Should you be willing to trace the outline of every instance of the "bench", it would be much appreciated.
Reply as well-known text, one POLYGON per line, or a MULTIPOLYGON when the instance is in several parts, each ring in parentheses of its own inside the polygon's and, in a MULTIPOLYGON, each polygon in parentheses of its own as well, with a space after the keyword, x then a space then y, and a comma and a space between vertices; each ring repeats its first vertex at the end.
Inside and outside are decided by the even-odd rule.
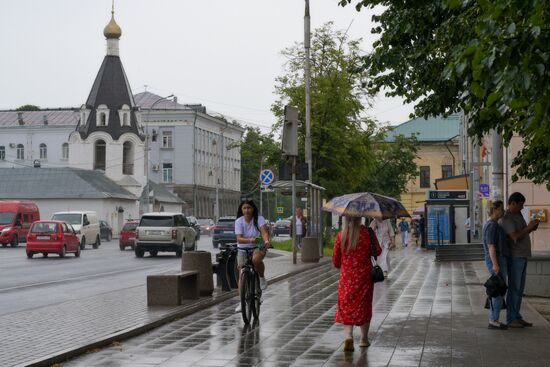
POLYGON ((170 272, 159 274, 147 275, 147 302, 148 306, 174 306, 181 305, 183 299, 199 299, 199 271, 190 270, 188 271, 170 272))

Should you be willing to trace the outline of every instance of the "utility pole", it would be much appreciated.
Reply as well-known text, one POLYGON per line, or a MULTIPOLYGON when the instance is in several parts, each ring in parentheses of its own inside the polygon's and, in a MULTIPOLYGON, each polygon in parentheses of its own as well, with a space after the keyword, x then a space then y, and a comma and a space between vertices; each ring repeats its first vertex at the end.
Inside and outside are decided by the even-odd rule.
POLYGON ((308 180, 312 183, 312 162, 311 139, 311 104, 310 97, 311 93, 310 88, 311 88, 310 71, 310 40, 311 36, 310 29, 310 17, 309 0, 305 0, 304 32, 305 63, 305 122, 306 126, 305 147, 305 156, 308 167, 308 180))

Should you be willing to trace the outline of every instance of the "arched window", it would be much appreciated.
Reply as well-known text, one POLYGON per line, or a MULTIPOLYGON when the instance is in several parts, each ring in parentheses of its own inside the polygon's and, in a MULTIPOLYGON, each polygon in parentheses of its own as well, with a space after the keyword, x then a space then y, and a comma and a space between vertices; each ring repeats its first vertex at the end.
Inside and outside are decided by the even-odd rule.
POLYGON ((102 112, 100 114, 100 126, 106 126, 106 114, 102 112))
POLYGON ((40 159, 47 159, 47 147, 45 143, 41 143, 39 146, 40 155, 40 159))
POLYGON ((129 126, 129 122, 128 113, 123 113, 123 126, 129 126))
POLYGON ((94 149, 94 170, 100 170, 105 171, 106 167, 106 143, 102 140, 98 140, 95 142, 94 149))
POLYGON ((23 144, 19 144, 18 143, 16 153, 18 161, 19 160, 24 160, 25 158, 24 148, 23 144))
POLYGON ((128 105, 124 104, 118 112, 119 112, 119 117, 121 125, 122 126, 130 126, 130 108, 128 105))
POLYGON ((62 159, 67 160, 69 157, 69 144, 67 143, 63 143, 62 146, 62 159))
POLYGON ((134 151, 132 143, 128 141, 126 141, 123 145, 123 174, 126 175, 133 175, 134 155, 134 151))
POLYGON ((108 125, 109 117, 109 109, 106 104, 102 104, 97 107, 96 114, 96 125, 99 126, 106 126, 108 125))

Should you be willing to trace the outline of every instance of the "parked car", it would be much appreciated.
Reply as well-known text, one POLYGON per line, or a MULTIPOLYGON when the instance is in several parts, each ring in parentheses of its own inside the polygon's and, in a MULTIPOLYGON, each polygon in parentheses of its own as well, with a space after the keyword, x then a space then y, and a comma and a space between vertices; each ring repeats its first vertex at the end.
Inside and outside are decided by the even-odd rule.
POLYGON ((84 250, 87 243, 92 243, 93 248, 96 249, 101 245, 100 234, 100 230, 98 218, 96 212, 92 211, 69 211, 54 213, 52 220, 64 221, 72 225, 75 230, 80 242, 80 248, 84 250))
POLYGON ((217 222, 213 229, 213 235, 212 240, 214 248, 218 248, 219 244, 228 243, 236 243, 235 224, 236 216, 228 216, 226 217, 220 217, 217 222))
POLYGON ((121 251, 124 251, 126 247, 130 247, 133 251, 135 248, 136 229, 139 223, 139 220, 128 220, 124 225, 122 229, 119 234, 119 247, 121 251))
POLYGON ((9 200, 4 201, 0 201, 0 242, 3 247, 7 247, 9 243, 13 247, 17 247, 19 243, 26 241, 27 235, 30 227, 33 222, 39 220, 40 218, 38 206, 33 201, 17 200, 9 200))
POLYGON ((197 240, 198 241, 200 239, 201 229, 196 217, 192 216, 187 216, 187 219, 190 224, 195 231, 196 235, 195 240, 197 240))
POLYGON ((290 226, 291 222, 288 220, 278 220, 278 221, 274 223, 272 228, 273 234, 274 236, 278 236, 283 234, 290 235, 290 226))
POLYGON ((158 212, 143 214, 136 230, 136 244, 134 250, 136 257, 144 257, 145 250, 149 252, 152 257, 157 256, 158 252, 175 252, 177 257, 181 257, 183 250, 188 251, 192 251, 196 250, 196 242, 195 238, 196 234, 184 215, 180 213, 158 212))
POLYGON ((28 258, 32 258, 34 254, 42 253, 45 258, 51 253, 58 254, 62 259, 68 253, 74 253, 75 257, 79 257, 81 253, 80 242, 73 227, 69 224, 63 221, 41 220, 32 224, 28 234, 26 246, 26 253, 28 258))
POLYGON ((199 219, 197 220, 200 226, 201 235, 202 234, 211 235, 212 229, 214 226, 214 221, 211 219, 199 219))
POLYGON ((106 221, 102 220, 99 221, 100 231, 100 237, 101 239, 105 239, 107 241, 111 241, 112 237, 112 228, 106 221))

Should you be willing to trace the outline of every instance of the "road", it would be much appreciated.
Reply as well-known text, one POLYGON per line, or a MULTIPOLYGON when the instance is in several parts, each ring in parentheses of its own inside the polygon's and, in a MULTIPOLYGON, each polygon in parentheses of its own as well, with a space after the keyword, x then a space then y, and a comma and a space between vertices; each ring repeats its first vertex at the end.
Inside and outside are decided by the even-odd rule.
MULTIPOLYGON (((100 248, 95 250, 90 247, 83 251, 80 258, 75 258, 73 254, 68 254, 64 259, 52 254, 46 258, 36 254, 33 259, 27 259, 25 251, 25 243, 16 248, 0 248, 0 316, 20 311, 56 304, 70 300, 80 299, 114 290, 128 288, 145 284, 146 280, 146 275, 164 270, 178 270, 182 261, 172 253, 161 253, 153 259, 147 255, 143 258, 136 258, 133 251, 129 247, 124 251, 119 251, 118 240, 114 239, 110 242, 102 241, 100 248)), ((212 247, 211 236, 201 236, 197 249, 216 252, 212 247)))

